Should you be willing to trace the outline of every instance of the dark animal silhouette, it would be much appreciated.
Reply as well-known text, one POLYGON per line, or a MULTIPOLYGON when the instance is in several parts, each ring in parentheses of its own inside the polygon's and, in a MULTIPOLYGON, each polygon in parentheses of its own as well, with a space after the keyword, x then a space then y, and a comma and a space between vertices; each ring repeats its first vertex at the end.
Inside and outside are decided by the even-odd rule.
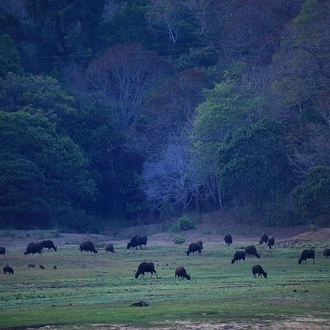
POLYGON ((44 270, 46 268, 42 265, 40 265, 39 268, 44 270))
POLYGON ((142 300, 140 301, 139 301, 130 305, 130 306, 139 307, 144 307, 149 306, 149 304, 143 300, 142 300))
POLYGON ((201 245, 199 246, 203 247, 203 244, 202 239, 201 241, 200 239, 195 242, 195 243, 201 245))
POLYGON ((258 258, 260 258, 260 254, 258 254, 258 253, 255 246, 253 245, 249 245, 251 246, 247 246, 245 249, 245 251, 247 256, 254 256, 258 258))
POLYGON ((241 250, 240 251, 236 251, 232 260, 231 259, 231 263, 234 264, 235 261, 239 261, 241 260, 245 261, 246 254, 245 251, 241 250))
POLYGON ((272 249, 273 245, 274 247, 275 242, 275 238, 273 236, 269 236, 268 238, 267 245, 269 248, 270 249, 272 249))
POLYGON ((323 257, 328 258, 330 255, 330 249, 329 248, 325 248, 327 249, 324 249, 323 253, 323 257))
POLYGON ((180 281, 182 279, 185 278, 188 280, 192 279, 191 278, 190 275, 188 275, 184 267, 180 266, 178 266, 175 270, 175 279, 177 276, 180 281))
POLYGON ((81 252, 84 251, 97 253, 98 251, 95 249, 94 244, 90 241, 84 241, 80 244, 79 248, 81 252))
POLYGON ((4 247, 0 247, 0 254, 5 254, 6 252, 5 248, 4 247))
POLYGON ((257 277, 257 273, 259 278, 261 276, 263 275, 265 279, 266 277, 267 279, 267 271, 266 273, 260 265, 253 265, 252 267, 252 271, 253 277, 257 277))
POLYGON ((110 243, 109 243, 105 245, 105 250, 106 252, 110 252, 114 253, 115 252, 114 249, 113 245, 110 243))
POLYGON ((145 245, 145 249, 146 249, 147 241, 147 236, 145 235, 134 235, 131 239, 131 240, 127 245, 127 249, 131 249, 129 248, 134 247, 137 249, 137 248, 139 245, 141 250, 142 249, 142 245, 145 245))
POLYGON ((315 264, 315 251, 311 249, 307 249, 303 250, 300 257, 298 261, 298 264, 301 264, 304 260, 306 264, 307 263, 307 259, 313 259, 313 264, 315 264))
POLYGON ((36 268, 36 265, 34 264, 28 264, 28 268, 36 268))
POLYGON ((33 242, 29 243, 27 247, 25 252, 24 253, 25 255, 30 254, 38 254, 36 253, 41 254, 42 252, 42 247, 40 243, 36 243, 33 242))
POLYGON ((188 257, 191 252, 193 253, 198 251, 200 253, 202 252, 203 246, 202 246, 198 243, 194 242, 196 243, 190 243, 188 247, 188 249, 189 250, 185 251, 188 257))
POLYGON ((53 241, 49 240, 44 240, 40 242, 40 243, 42 247, 43 248, 47 248, 47 251, 51 251, 53 249, 55 251, 57 251, 57 247, 54 245, 53 241))
POLYGON ((8 265, 7 264, 4 268, 3 266, 3 273, 6 274, 12 274, 13 276, 14 272, 13 268, 8 265))
POLYGON ((259 242, 259 244, 267 243, 268 239, 268 235, 265 233, 263 233, 259 242))
POLYGON ((224 237, 225 244, 229 246, 231 245, 233 240, 232 241, 232 237, 231 234, 226 234, 224 237))
POLYGON ((55 270, 57 270, 57 266, 54 265, 53 268, 55 270))
POLYGON ((138 269, 135 274, 135 278, 138 278, 141 274, 142 276, 140 277, 144 277, 144 273, 149 272, 151 273, 151 278, 155 272, 156 278, 158 278, 156 271, 152 262, 148 263, 149 262, 142 262, 138 267, 138 269))

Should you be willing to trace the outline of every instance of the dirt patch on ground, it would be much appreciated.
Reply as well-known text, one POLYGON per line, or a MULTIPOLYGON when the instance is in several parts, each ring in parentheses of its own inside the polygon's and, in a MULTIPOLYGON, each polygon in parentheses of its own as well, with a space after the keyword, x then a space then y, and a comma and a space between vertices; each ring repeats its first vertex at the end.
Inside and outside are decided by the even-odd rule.
MULTIPOLYGON (((202 330, 206 329, 213 330, 223 329, 227 330, 231 329, 235 330, 242 329, 242 330, 249 329, 262 329, 262 328, 275 330, 280 329, 300 329, 304 330, 315 329, 313 330, 329 329, 329 324, 328 320, 317 318, 300 317, 302 318, 295 318, 277 321, 251 322, 238 322, 216 323, 199 322, 193 323, 188 321, 184 322, 169 322, 165 325, 153 326, 146 328, 152 330, 202 330)), ((137 326, 124 324, 120 325, 92 324, 94 325, 83 326, 75 325, 70 327, 62 326, 49 325, 36 328, 25 328, 25 330, 67 330, 71 329, 82 330, 92 329, 99 330, 145 330, 145 327, 142 328, 137 326)), ((15 330, 20 330, 16 328, 15 330)))

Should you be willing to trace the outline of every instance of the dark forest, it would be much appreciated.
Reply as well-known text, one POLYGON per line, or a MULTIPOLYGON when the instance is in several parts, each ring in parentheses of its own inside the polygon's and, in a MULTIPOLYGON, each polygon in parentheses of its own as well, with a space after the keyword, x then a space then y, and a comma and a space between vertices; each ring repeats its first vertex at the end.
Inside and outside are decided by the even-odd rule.
POLYGON ((97 232, 103 227, 154 223, 190 214, 234 210, 243 222, 255 218, 274 226, 283 226, 316 223, 330 224, 330 0, 174 0, 93 0, 1 0, 0 8, 0 229, 56 228, 76 232, 97 232))

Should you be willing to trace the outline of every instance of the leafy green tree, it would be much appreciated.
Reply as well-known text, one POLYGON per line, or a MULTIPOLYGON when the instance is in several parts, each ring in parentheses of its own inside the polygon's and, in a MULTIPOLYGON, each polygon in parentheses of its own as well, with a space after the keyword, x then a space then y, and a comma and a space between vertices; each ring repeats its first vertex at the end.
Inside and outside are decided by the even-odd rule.
POLYGON ((18 229, 35 228, 35 227, 46 228, 51 225, 50 216, 52 211, 51 198, 47 195, 48 189, 46 185, 46 180, 44 175, 34 163, 25 159, 7 160, 2 157, 0 159, 0 211, 1 215, 0 222, 2 228, 11 227, 18 229))
POLYGON ((0 78, 0 103, 3 111, 11 112, 22 111, 32 114, 40 114, 47 117, 51 122, 56 123, 59 130, 70 130, 71 123, 76 113, 75 107, 75 102, 73 97, 62 89, 59 83, 56 79, 50 77, 36 76, 19 76, 9 72, 4 78, 0 78))
POLYGON ((291 194, 296 212, 299 217, 305 220, 308 219, 314 219, 323 216, 327 216, 329 219, 330 211, 330 167, 319 166, 310 169, 307 175, 306 180, 299 185, 295 187, 291 194))
POLYGON ((288 157, 288 150, 285 139, 283 126, 277 122, 268 119, 264 119, 247 128, 239 130, 229 135, 221 146, 219 154, 219 178, 225 193, 233 197, 241 204, 251 203, 256 208, 261 207, 264 202, 269 201, 276 201, 276 198, 288 192, 291 172, 288 157))
MULTIPOLYGON (((22 225, 21 220, 23 208, 27 219, 33 218, 36 213, 37 206, 40 202, 39 216, 35 220, 41 226, 49 225, 49 219, 56 214, 57 207, 64 205, 70 205, 75 208, 86 208, 95 196, 95 185, 88 171, 88 164, 80 148, 68 136, 57 134, 55 125, 50 123, 46 117, 39 114, 32 115, 25 112, 20 111, 12 113, 0 112, 0 139, 2 143, 0 154, 0 163, 2 167, 8 166, 8 170, 2 172, 1 201, 4 203, 0 206, 5 210, 7 206, 5 202, 10 198, 11 206, 3 216, 5 224, 12 220, 13 225, 22 225), (15 168, 19 171, 19 180, 15 182, 13 175, 15 168), (31 201, 31 208, 29 213, 29 205, 31 201), (20 189, 22 184, 25 189, 20 189)), ((28 220, 25 225, 30 226, 28 220)))
POLYGON ((8 72, 11 72, 17 74, 23 74, 23 69, 21 65, 20 60, 17 49, 15 46, 13 41, 10 36, 6 35, 2 35, 1 37, 0 35, 0 77, 4 77, 8 72))
POLYGON ((55 68, 62 68, 65 63, 71 63, 73 59, 80 61, 84 61, 88 60, 95 49, 100 49, 99 28, 102 21, 102 16, 105 4, 105 0, 97 0, 93 1, 85 0, 60 0, 56 1, 48 0, 25 0, 25 9, 28 17, 24 27, 30 32, 26 35, 25 48, 32 60, 30 66, 34 73, 46 72, 50 72, 55 68), (32 61, 36 57, 39 61, 32 61))
POLYGON ((110 11, 109 15, 105 15, 104 23, 102 25, 104 44, 108 46, 112 46, 120 44, 140 44, 146 46, 150 46, 151 41, 150 38, 150 31, 146 17, 148 0, 131 0, 127 1, 122 1, 122 3, 118 5, 118 8, 110 11))

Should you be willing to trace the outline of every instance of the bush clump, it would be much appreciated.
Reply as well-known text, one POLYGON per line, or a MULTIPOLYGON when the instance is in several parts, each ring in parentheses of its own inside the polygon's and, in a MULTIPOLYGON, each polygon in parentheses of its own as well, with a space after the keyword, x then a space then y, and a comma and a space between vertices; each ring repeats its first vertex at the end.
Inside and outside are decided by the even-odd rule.
POLYGON ((185 242, 185 238, 182 236, 176 236, 173 238, 173 242, 176 244, 183 244, 185 242))
POLYGON ((184 216, 179 218, 177 224, 176 224, 170 228, 170 231, 175 232, 182 231, 186 231, 197 228, 195 222, 187 217, 184 216))

